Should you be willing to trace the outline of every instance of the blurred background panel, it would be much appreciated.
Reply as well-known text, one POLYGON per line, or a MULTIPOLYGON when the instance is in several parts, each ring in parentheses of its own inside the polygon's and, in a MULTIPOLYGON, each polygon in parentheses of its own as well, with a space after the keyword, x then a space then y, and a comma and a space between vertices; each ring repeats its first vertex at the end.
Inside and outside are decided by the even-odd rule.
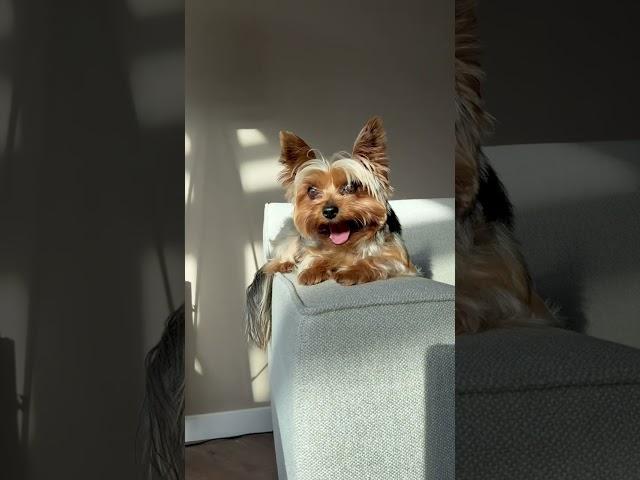
POLYGON ((483 47, 483 66, 487 75, 485 87, 487 108, 496 118, 495 134, 488 138, 486 152, 506 185, 516 208, 516 230, 539 291, 560 307, 560 314, 571 329, 640 348, 640 325, 636 319, 640 304, 640 254, 640 117, 640 94, 637 90, 640 68, 636 53, 640 45, 634 21, 640 14, 640 3, 626 0, 607 5, 596 2, 555 2, 543 0, 535 3, 517 3, 505 1, 479 1, 480 36, 483 47))
POLYGON ((113 0, 85 1, 0 0, 0 362, 0 451, 1 479, 142 478, 135 452, 144 386, 143 360, 147 351, 157 342, 169 312, 184 300, 184 215, 182 193, 184 118, 184 17, 182 0, 113 0))

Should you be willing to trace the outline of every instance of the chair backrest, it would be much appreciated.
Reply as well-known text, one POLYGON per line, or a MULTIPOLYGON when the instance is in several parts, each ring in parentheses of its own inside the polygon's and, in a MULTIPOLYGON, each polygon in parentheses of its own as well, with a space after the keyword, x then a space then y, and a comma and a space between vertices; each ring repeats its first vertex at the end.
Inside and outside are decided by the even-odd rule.
MULTIPOLYGON (((454 202, 453 198, 435 199, 395 200, 390 203, 402 226, 402 235, 412 260, 421 270, 425 277, 444 283, 455 284, 455 231, 454 202)), ((265 205, 263 232, 263 242, 264 262, 271 257, 272 243, 292 214, 292 205, 288 203, 269 203, 265 205)))

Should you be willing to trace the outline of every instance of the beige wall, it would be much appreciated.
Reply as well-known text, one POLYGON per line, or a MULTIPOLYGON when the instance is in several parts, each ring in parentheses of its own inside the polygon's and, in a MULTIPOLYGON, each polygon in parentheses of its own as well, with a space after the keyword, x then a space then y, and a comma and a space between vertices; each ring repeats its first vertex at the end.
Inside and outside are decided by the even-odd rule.
POLYGON ((260 353, 248 349, 242 334, 243 291, 255 271, 254 250, 259 256, 263 205, 269 201, 283 201, 274 179, 278 153, 277 134, 280 129, 293 130, 326 154, 349 148, 365 120, 374 113, 382 116, 387 126, 396 198, 453 197, 453 2, 446 0, 391 2, 380 0, 362 2, 292 1, 266 2, 189 0, 186 4, 186 170, 185 175, 186 279, 193 283, 196 312, 190 338, 194 345, 193 358, 188 360, 187 415, 254 407, 268 400, 267 371, 251 382, 266 361, 260 353))

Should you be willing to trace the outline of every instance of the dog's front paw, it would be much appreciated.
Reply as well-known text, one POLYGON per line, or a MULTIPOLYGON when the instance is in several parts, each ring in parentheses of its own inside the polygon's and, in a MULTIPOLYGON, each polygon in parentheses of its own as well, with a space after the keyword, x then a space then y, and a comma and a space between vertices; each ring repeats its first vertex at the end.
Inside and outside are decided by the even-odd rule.
POLYGON ((326 269, 323 269, 311 267, 302 271, 298 276, 298 282, 303 285, 314 285, 323 282, 329 278, 329 274, 326 269))
POLYGON ((375 277, 370 270, 360 267, 352 267, 337 271, 334 275, 334 280, 342 285, 349 286, 374 281, 375 277))
POLYGON ((287 261, 279 264, 277 270, 280 273, 288 273, 292 272, 295 266, 294 262, 287 261))
POLYGON ((292 272, 295 266, 294 262, 286 261, 270 261, 265 267, 266 273, 288 273, 292 272))

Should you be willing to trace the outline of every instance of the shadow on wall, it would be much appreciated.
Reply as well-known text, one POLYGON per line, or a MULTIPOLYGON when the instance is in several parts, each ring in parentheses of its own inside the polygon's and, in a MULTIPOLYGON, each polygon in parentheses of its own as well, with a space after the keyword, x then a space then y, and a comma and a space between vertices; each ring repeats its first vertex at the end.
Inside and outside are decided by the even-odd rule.
POLYGON ((537 285, 542 294, 560 306, 560 314, 572 329, 633 346, 640 346, 640 326, 633 321, 639 308, 640 258, 637 254, 640 232, 640 141, 573 144, 518 145, 486 148, 487 152, 509 191, 516 208, 516 230, 537 285))
MULTIPOLYGON (((0 50, 8 56, 0 65, 1 186, 0 191, 0 309, 0 331, 2 355, 0 427, 3 433, 0 455, 4 475, 8 465, 19 463, 10 479, 81 479, 94 470, 109 478, 140 479, 135 457, 135 441, 144 383, 143 360, 147 349, 158 340, 171 303, 181 303, 183 279, 182 257, 183 237, 181 189, 169 188, 182 174, 182 109, 143 112, 138 86, 183 70, 173 61, 137 68, 167 48, 181 49, 183 38, 182 1, 157 14, 137 15, 135 10, 147 2, 142 0, 85 2, 64 0, 53 5, 42 2, 0 1, 0 50), (145 43, 159 22, 164 26, 161 45, 145 43), (17 415, 18 399, 22 399, 22 415, 17 415), (15 439, 19 439, 20 455, 15 453, 15 439), (3 95, 8 83, 11 96, 3 95), (3 16, 8 7, 12 16, 3 16)), ((183 98, 183 87, 180 82, 164 82, 154 99, 158 104, 168 97, 183 98)))
POLYGON ((277 133, 273 144, 260 129, 239 128, 235 129, 213 128, 213 132, 198 122, 187 126, 185 187, 186 263, 185 278, 192 284, 194 305, 193 358, 189 361, 190 380, 187 385, 188 398, 186 408, 187 415, 253 407, 269 400, 267 361, 265 352, 247 345, 243 332, 244 292, 262 261, 262 210, 266 201, 283 198, 277 181, 279 149, 277 133), (217 164, 211 163, 210 149, 213 144, 219 157, 217 164), (212 347, 212 338, 220 338, 221 334, 226 340, 212 347), (210 389, 213 383, 222 386, 218 389, 210 389))

